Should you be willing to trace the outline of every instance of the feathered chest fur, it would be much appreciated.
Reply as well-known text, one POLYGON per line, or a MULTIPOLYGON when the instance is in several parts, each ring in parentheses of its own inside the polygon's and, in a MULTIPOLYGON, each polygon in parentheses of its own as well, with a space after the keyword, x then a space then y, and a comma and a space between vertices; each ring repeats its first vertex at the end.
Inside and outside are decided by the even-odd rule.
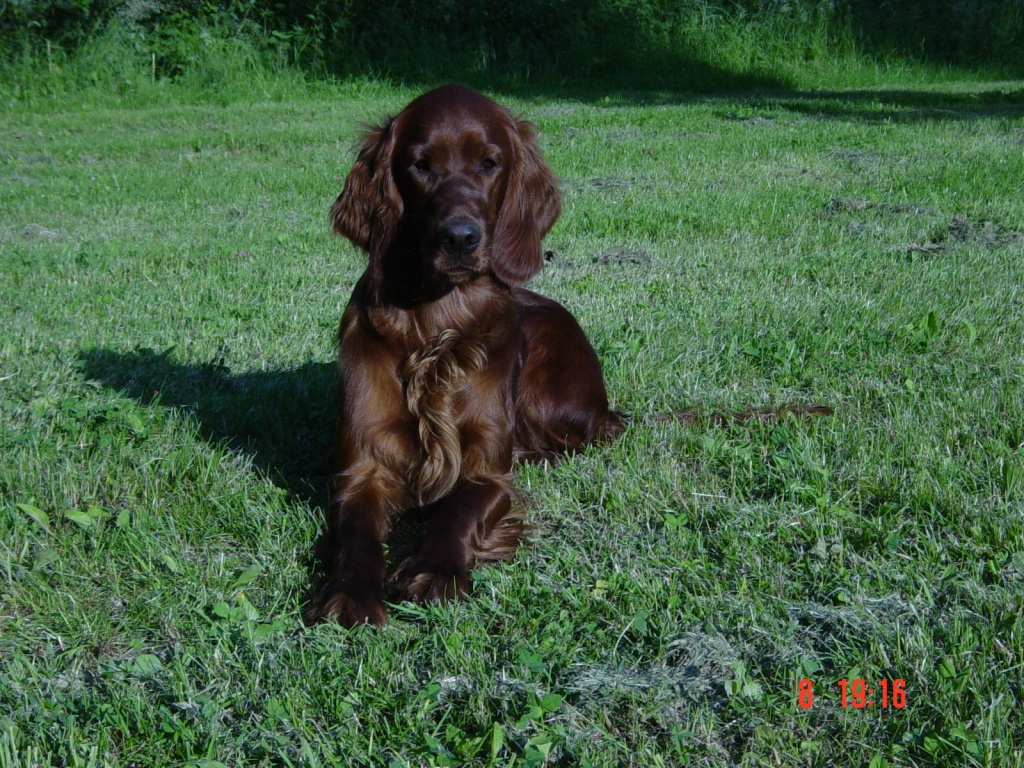
POLYGON ((487 399, 500 400, 507 396, 509 371, 499 370, 508 367, 510 342, 517 337, 516 307, 507 289, 487 283, 472 290, 454 291, 438 301, 418 306, 399 315, 388 313, 390 327, 384 329, 386 334, 403 337, 409 350, 399 363, 398 374, 407 408, 415 421, 420 454, 409 469, 408 486, 420 507, 446 496, 467 470, 463 449, 467 432, 476 429, 474 419, 466 411, 481 412, 501 408, 501 403, 480 402, 487 399), (492 377, 501 387, 489 387, 480 383, 492 377), (467 387, 473 391, 471 402, 467 402, 467 387), (492 367, 495 377, 487 376, 492 367))
POLYGON ((400 373, 408 410, 417 419, 421 456, 418 465, 413 468, 410 484, 419 505, 427 504, 444 496, 452 489, 461 474, 462 462, 462 440, 459 428, 460 416, 455 411, 455 396, 465 378, 487 365, 487 347, 478 339, 464 337, 459 330, 447 329, 428 341, 426 345, 408 355, 402 363, 400 373))

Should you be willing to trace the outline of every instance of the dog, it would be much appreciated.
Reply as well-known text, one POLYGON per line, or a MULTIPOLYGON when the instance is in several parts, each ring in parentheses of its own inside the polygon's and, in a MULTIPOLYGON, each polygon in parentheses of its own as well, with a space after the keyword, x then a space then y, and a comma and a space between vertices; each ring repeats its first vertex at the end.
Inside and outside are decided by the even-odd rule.
MULTIPOLYGON (((559 187, 537 144, 534 127, 483 95, 461 86, 451 84, 422 94, 391 119, 368 131, 342 191, 329 210, 334 230, 368 253, 368 266, 355 287, 340 324, 338 365, 342 402, 337 431, 335 488, 327 523, 326 575, 307 611, 311 621, 333 618, 347 627, 386 623, 385 588, 390 585, 396 598, 421 602, 459 598, 470 592, 470 571, 476 563, 506 558, 515 551, 525 525, 509 484, 514 460, 555 460, 584 446, 613 439, 624 430, 624 416, 610 409, 599 359, 580 326, 564 306, 522 287, 543 268, 541 242, 561 212, 559 187), (384 545, 394 518, 415 511, 425 520, 418 548, 388 580, 384 545)), ((766 410, 711 418, 762 418, 766 410)), ((697 418, 684 412, 673 417, 684 422, 697 418)))

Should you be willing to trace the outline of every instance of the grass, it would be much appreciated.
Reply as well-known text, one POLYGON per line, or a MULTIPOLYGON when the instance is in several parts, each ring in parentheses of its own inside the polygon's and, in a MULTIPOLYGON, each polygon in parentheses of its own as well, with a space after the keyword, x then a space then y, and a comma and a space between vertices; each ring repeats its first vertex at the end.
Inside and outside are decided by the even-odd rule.
POLYGON ((520 470, 536 533, 513 562, 477 571, 473 598, 457 606, 398 607, 382 632, 301 624, 324 507, 333 411, 333 331, 364 260, 349 246, 326 235, 326 210, 347 170, 358 123, 400 108, 414 91, 377 85, 296 91, 292 99, 218 104, 74 102, 0 115, 0 319, 0 765, 676 766, 681 765, 1024 766, 1024 271, 1022 83, 919 85, 884 88, 697 97, 622 93, 599 99, 494 94, 538 122, 548 159, 565 183, 565 214, 547 242, 551 257, 535 288, 568 304, 596 344, 617 406, 640 416, 693 405, 706 410, 811 400, 837 406, 836 419, 713 429, 636 423, 620 441, 554 467, 520 470), (906 681, 906 708, 842 707, 837 680, 906 681), (798 707, 798 680, 814 680, 814 705, 798 707))

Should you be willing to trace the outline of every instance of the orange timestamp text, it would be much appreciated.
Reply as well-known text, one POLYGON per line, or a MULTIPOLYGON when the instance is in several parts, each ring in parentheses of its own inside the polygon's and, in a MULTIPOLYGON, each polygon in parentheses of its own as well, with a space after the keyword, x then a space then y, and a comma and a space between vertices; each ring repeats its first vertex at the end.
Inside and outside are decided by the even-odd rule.
MULTIPOLYGON (((839 690, 842 708, 851 707, 857 709, 872 708, 876 707, 884 709, 904 709, 907 703, 906 681, 901 678, 890 680, 880 680, 872 688, 864 679, 858 678, 848 679, 844 678, 837 681, 836 685, 839 690)), ((808 678, 803 678, 798 682, 797 701, 798 706, 805 709, 813 708, 815 702, 814 681, 808 678)))

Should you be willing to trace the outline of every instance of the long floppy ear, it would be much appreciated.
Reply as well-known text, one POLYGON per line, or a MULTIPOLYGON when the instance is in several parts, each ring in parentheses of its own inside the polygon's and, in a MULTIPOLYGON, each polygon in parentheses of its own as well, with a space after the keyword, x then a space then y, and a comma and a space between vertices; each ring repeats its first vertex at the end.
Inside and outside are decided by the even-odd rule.
POLYGON ((555 176, 547 166, 536 142, 534 126, 526 121, 516 121, 513 139, 516 148, 507 189, 496 224, 491 269, 502 282, 514 286, 523 284, 539 272, 543 265, 541 241, 559 216, 561 208, 560 195, 555 176))
POLYGON ((347 238, 358 247, 369 252, 372 259, 380 258, 396 231, 402 212, 402 201, 392 178, 391 163, 395 141, 394 120, 389 120, 382 126, 368 129, 356 160, 346 179, 343 190, 331 206, 330 215, 333 231, 347 238))

